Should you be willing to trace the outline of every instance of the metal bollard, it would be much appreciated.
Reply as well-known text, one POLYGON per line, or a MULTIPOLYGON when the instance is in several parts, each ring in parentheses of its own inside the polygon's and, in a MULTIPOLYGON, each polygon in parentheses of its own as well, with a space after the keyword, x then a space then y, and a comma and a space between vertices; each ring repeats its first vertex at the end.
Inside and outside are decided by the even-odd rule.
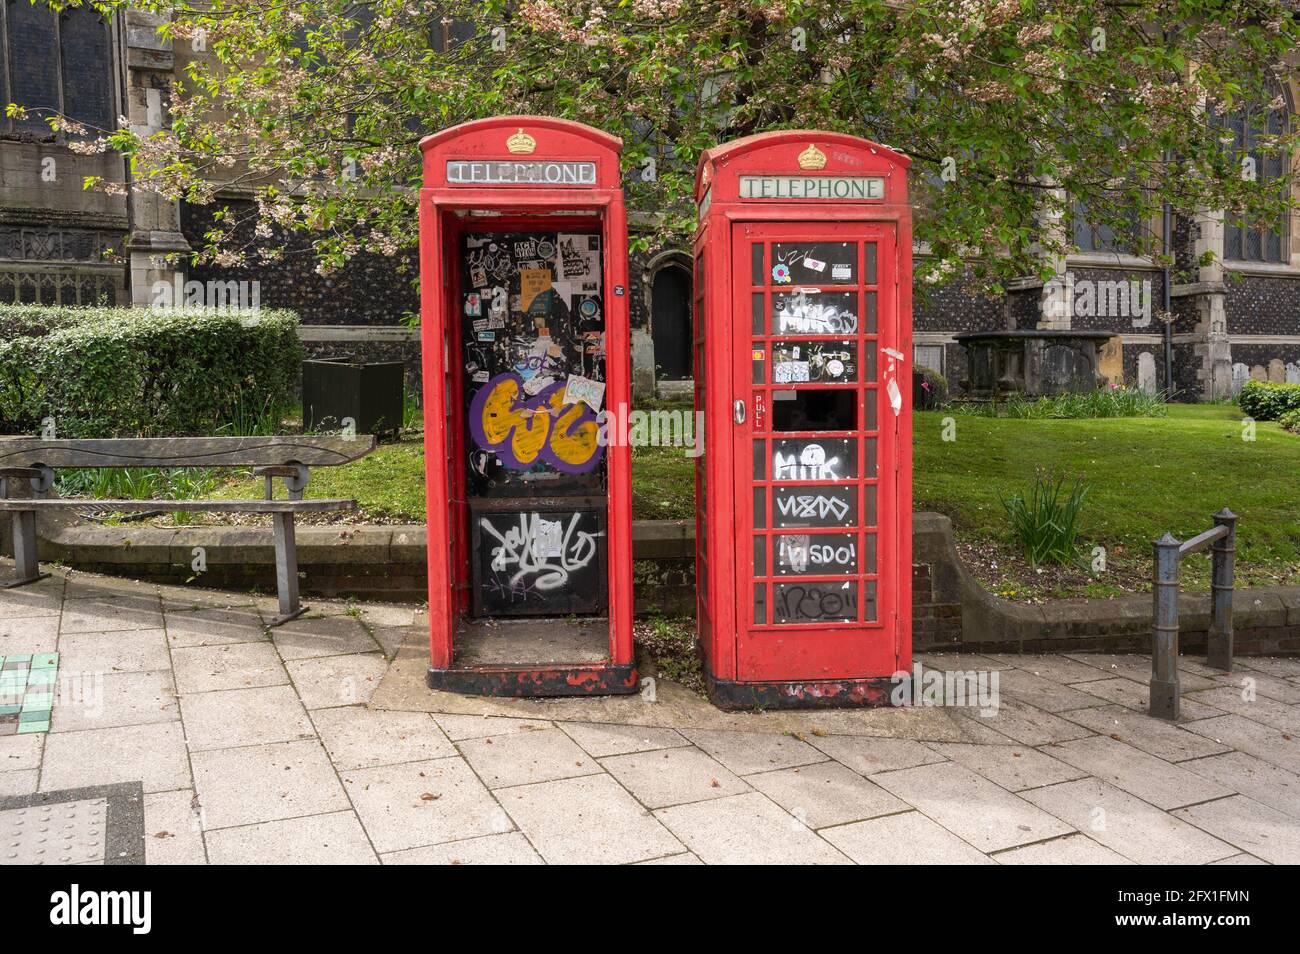
POLYGON ((1235 535, 1236 516, 1226 507, 1213 516, 1215 527, 1227 526, 1227 534, 1215 541, 1212 547, 1212 617, 1208 635, 1207 666, 1231 673, 1234 649, 1232 612, 1233 606, 1235 535))
POLYGON ((1178 595, 1179 555, 1180 542, 1167 532, 1153 543, 1156 570, 1153 588, 1154 612, 1154 639, 1150 688, 1150 715, 1176 721, 1180 711, 1178 595))

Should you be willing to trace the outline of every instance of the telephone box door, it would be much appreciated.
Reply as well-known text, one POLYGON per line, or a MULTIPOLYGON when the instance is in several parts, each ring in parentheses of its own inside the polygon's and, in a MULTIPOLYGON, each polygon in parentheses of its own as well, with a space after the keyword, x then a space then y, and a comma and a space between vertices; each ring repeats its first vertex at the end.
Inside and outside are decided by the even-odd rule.
POLYGON ((899 538, 897 520, 911 518, 896 507, 899 453, 898 376, 904 369, 894 359, 900 332, 893 223, 733 223, 732 410, 738 680, 819 680, 889 676, 899 669, 898 575, 904 569, 889 548, 899 538))

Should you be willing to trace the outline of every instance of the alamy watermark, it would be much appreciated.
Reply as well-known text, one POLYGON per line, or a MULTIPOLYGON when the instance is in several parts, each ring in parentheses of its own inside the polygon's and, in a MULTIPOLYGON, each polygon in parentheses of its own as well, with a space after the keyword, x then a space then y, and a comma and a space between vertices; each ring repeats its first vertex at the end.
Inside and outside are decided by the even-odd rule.
POLYGON ((1153 292, 1151 279, 1106 280, 1078 277, 1074 272, 1067 271, 1063 275, 1045 282, 1042 292, 1044 318, 1089 317, 1129 319, 1135 328, 1149 326, 1153 315, 1153 292))
POLYGON ((260 310, 260 280, 225 281, 211 280, 205 282, 194 280, 185 280, 179 273, 170 281, 158 280, 151 287, 151 307, 157 309, 198 308, 232 312, 255 312, 260 310))

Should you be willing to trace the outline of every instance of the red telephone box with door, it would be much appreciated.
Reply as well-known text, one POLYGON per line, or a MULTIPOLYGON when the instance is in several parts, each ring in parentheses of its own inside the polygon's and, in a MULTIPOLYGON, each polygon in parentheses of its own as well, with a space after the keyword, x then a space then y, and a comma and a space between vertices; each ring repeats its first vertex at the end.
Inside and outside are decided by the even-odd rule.
POLYGON ((630 453, 625 442, 605 440, 605 410, 626 408, 630 399, 626 218, 620 182, 621 140, 581 124, 546 117, 512 116, 468 122, 422 139, 423 189, 419 195, 430 618, 430 687, 490 695, 547 696, 633 692, 636 688, 631 629, 632 600, 630 453))
POLYGON ((786 130, 741 139, 705 151, 695 181, 700 220, 695 243, 696 337, 694 350, 696 409, 705 413, 705 454, 697 462, 697 563, 698 629, 710 696, 721 708, 889 704, 894 673, 911 667, 911 226, 906 183, 907 157, 851 135, 786 130))

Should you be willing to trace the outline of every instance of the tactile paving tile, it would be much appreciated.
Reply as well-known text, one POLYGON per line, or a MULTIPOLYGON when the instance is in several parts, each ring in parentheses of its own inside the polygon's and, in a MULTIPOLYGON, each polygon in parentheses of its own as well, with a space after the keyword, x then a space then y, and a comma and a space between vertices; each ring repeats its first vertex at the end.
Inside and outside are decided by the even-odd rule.
POLYGON ((88 862, 103 863, 106 849, 106 829, 107 799, 95 799, 61 802, 0 811, 0 864, 78 864, 88 862))

